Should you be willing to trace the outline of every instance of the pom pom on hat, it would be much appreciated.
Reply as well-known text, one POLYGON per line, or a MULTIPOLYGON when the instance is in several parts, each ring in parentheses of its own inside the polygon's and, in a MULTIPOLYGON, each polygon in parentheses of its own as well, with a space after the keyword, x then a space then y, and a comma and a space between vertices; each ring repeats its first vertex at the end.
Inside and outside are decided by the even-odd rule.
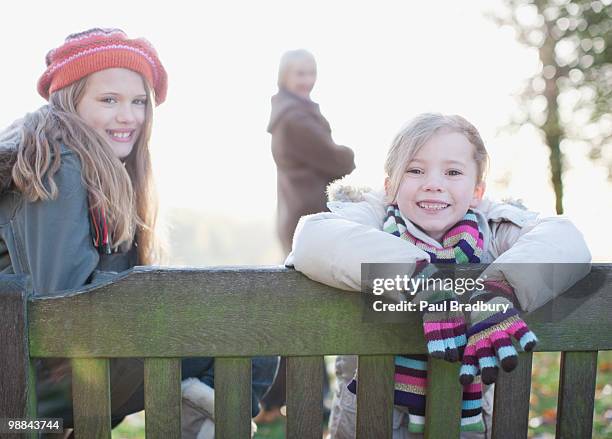
POLYGON ((83 32, 69 35, 61 46, 48 52, 46 59, 47 68, 38 81, 38 91, 41 96, 48 100, 51 93, 69 85, 92 73, 109 68, 126 68, 141 74, 154 90, 156 106, 165 101, 167 90, 167 74, 152 45, 144 38, 130 39, 121 29, 110 29, 94 28, 83 32))

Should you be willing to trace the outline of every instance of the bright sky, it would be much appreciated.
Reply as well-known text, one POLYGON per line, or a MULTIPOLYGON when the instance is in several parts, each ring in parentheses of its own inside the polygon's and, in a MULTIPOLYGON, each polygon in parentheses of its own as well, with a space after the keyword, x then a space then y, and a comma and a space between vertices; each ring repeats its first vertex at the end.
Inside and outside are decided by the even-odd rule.
MULTIPOLYGON (((358 169, 355 176, 360 183, 374 186, 382 184, 382 164, 389 142, 405 121, 423 110, 462 114, 479 128, 493 158, 488 193, 495 198, 507 195, 523 199, 531 209, 553 214, 554 200, 548 180, 547 151, 534 131, 526 128, 512 135, 497 135, 515 107, 513 95, 539 67, 536 53, 517 44, 510 29, 499 29, 483 12, 497 3, 490 1, 382 2, 318 1, 283 1, 169 2, 107 1, 94 8, 75 1, 38 2, 35 7, 21 1, 4 5, 3 24, 0 29, 3 56, 1 89, 0 128, 44 103, 35 90, 35 82, 44 69, 44 56, 49 49, 60 44, 68 34, 94 27, 121 27, 132 37, 145 36, 157 49, 169 75, 169 99, 157 109, 152 149, 162 208, 188 207, 216 214, 273 221, 276 200, 275 169, 270 151, 270 136, 265 130, 270 112, 270 96, 276 92, 277 62, 284 51, 301 47, 312 51, 318 62, 318 80, 312 96, 330 122, 336 142, 355 149, 358 169)), ((583 151, 569 147, 566 210, 584 231, 595 255, 612 261, 612 253, 597 235, 611 216, 610 185, 605 182, 604 171, 583 158, 583 151)))

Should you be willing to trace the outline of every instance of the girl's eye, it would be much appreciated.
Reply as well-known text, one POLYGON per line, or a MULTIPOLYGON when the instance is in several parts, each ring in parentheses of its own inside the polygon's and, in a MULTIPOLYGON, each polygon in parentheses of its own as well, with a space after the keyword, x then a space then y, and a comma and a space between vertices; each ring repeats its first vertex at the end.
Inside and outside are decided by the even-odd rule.
POLYGON ((462 172, 457 170, 449 170, 447 175, 454 176, 462 175, 462 172))
POLYGON ((145 99, 135 99, 133 102, 134 104, 139 105, 146 105, 147 100, 145 99))
POLYGON ((118 101, 113 97, 105 97, 101 99, 101 102, 111 104, 115 103, 118 101))
POLYGON ((419 175, 423 173, 423 171, 419 169, 415 168, 411 168, 406 170, 406 173, 414 174, 415 175, 419 175))

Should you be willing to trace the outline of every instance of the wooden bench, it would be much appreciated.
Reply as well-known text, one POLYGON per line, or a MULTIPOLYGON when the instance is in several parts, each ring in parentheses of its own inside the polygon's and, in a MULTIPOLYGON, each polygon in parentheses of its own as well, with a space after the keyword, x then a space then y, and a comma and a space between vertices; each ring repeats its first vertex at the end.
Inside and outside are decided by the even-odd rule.
MULTIPOLYGON (((36 417, 32 358, 65 357, 73 360, 73 395, 76 438, 110 438, 109 357, 141 357, 145 359, 146 438, 180 438, 180 357, 215 356, 215 398, 216 438, 250 438, 250 357, 264 355, 287 355, 287 438, 322 438, 322 355, 358 354, 360 379, 357 421, 358 438, 391 438, 393 395, 393 353, 424 353, 424 345, 417 314, 408 323, 386 324, 363 322, 361 295, 342 292, 312 281, 297 272, 279 267, 218 267, 194 270, 145 268, 138 267, 111 283, 70 295, 48 298, 26 298, 25 279, 15 276, 2 278, 0 285, 0 417, 36 417)), ((526 321, 540 339, 537 351, 562 351, 558 408, 557 437, 584 438, 591 437, 598 350, 612 350, 612 267, 605 265, 594 266, 591 274, 558 299, 526 317, 526 321)), ((523 438, 527 437, 532 354, 521 353, 518 369, 509 374, 502 373, 496 386, 493 436, 497 438, 523 438)), ((427 416, 426 438, 459 437, 460 389, 457 378, 459 365, 435 360, 430 362, 427 413, 440 413, 444 416, 427 416)))

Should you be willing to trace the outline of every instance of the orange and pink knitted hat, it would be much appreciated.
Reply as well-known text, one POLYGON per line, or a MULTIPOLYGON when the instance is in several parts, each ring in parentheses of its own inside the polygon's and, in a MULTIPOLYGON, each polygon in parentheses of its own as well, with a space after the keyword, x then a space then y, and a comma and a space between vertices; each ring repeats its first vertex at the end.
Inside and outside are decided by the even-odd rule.
POLYGON ((48 52, 46 59, 47 68, 38 81, 38 91, 41 96, 48 100, 50 94, 92 73, 109 68, 125 68, 135 71, 143 76, 154 90, 156 105, 161 104, 165 100, 167 91, 167 74, 152 45, 144 38, 130 39, 122 30, 112 29, 94 28, 83 32, 69 35, 61 46, 48 52))

